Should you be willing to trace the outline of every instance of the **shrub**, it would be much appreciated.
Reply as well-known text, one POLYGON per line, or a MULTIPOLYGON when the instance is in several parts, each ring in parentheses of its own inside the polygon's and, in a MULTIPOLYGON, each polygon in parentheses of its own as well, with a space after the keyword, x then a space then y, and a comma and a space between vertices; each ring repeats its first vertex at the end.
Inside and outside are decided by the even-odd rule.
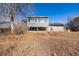
POLYGON ((23 34, 26 30, 27 32, 27 27, 26 23, 20 22, 16 25, 15 24, 15 28, 14 33, 17 34, 23 34))

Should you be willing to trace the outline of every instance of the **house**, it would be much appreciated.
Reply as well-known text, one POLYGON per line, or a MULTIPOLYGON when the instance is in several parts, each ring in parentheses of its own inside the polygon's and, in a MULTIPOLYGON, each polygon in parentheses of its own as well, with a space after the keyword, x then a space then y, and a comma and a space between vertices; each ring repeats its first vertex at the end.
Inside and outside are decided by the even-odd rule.
POLYGON ((65 31, 64 24, 60 23, 49 23, 49 25, 48 30, 51 31, 65 31))
POLYGON ((49 20, 47 16, 29 16, 28 18, 27 16, 27 21, 23 20, 24 23, 27 23, 26 27, 27 25, 27 31, 65 31, 64 26, 64 24, 60 23, 49 23, 49 20))
POLYGON ((11 30, 10 22, 8 22, 0 21, 0 32, 6 32, 11 30))
POLYGON ((28 31, 47 31, 49 25, 49 21, 47 16, 31 16, 33 17, 29 16, 31 17, 27 17, 27 25, 28 31))

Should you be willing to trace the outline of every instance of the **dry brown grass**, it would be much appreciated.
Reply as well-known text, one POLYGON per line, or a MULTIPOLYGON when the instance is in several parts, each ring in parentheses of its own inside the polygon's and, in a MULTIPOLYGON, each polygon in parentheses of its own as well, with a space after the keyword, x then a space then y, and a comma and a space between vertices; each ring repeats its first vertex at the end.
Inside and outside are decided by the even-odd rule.
POLYGON ((4 56, 5 54, 5 56, 9 55, 13 56, 14 55, 18 56, 16 55, 24 56, 29 55, 32 56, 30 55, 40 56, 38 55, 43 56, 57 56, 55 55, 62 56, 63 55, 64 56, 68 55, 69 57, 69 55, 74 56, 75 55, 79 55, 79 32, 50 32, 36 33, 30 33, 29 32, 19 35, 12 35, 14 34, 10 35, 12 34, 4 35, 0 35, 0 55, 4 56))
POLYGON ((15 24, 14 30, 14 34, 23 34, 27 29, 27 24, 22 22, 18 22, 16 26, 15 24))

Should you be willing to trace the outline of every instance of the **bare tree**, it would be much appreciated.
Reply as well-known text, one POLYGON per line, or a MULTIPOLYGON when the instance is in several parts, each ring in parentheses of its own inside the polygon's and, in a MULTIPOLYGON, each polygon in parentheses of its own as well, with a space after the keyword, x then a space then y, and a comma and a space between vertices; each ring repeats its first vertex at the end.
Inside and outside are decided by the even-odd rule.
POLYGON ((8 17, 10 21, 11 25, 11 32, 15 31, 14 30, 14 19, 16 15, 21 15, 26 17, 28 14, 28 13, 32 11, 32 4, 28 3, 1 3, 0 6, 0 14, 1 16, 8 17))
POLYGON ((67 31, 69 29, 72 31, 79 31, 79 17, 76 17, 72 19, 69 18, 67 24, 66 23, 66 27, 67 31))

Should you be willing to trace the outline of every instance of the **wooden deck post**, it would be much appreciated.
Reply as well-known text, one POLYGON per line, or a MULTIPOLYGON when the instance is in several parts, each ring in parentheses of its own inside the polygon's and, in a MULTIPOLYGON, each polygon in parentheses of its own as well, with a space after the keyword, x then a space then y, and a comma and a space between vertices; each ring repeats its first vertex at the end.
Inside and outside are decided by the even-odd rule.
POLYGON ((38 28, 37 26, 37 30, 38 32, 38 28))

